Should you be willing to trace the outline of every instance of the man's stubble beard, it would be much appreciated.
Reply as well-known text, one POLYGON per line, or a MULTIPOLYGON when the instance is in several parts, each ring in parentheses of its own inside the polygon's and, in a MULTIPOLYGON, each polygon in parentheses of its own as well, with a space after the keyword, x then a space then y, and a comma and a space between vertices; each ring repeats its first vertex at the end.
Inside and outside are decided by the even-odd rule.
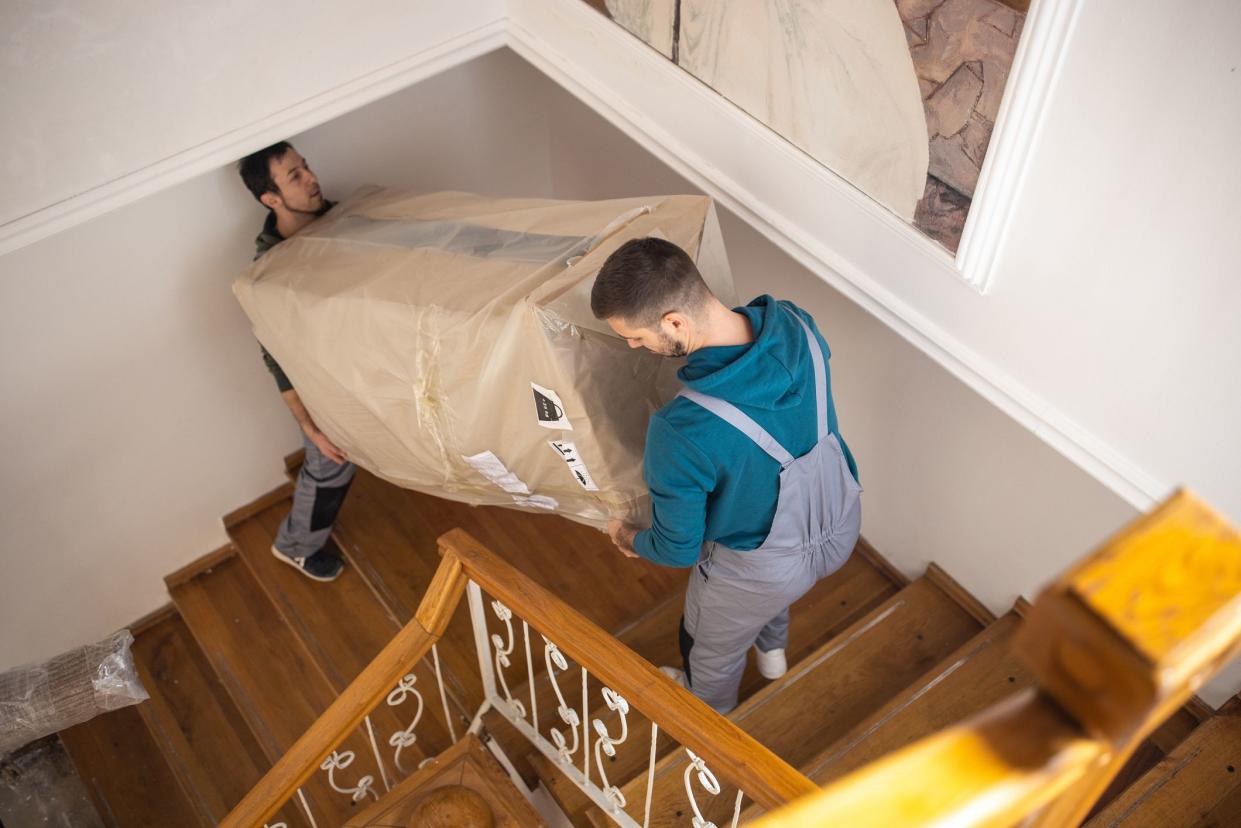
POLYGON ((688 351, 684 343, 679 342, 671 336, 661 331, 660 334, 660 349, 658 353, 662 356, 670 358, 678 358, 686 356, 688 351))

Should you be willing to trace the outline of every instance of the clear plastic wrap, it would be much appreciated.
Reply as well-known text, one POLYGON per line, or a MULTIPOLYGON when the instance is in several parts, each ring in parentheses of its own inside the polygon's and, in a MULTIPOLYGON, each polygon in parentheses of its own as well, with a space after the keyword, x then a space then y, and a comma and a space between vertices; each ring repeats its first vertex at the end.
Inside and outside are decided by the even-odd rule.
POLYGON ((649 414, 669 398, 671 361, 630 347, 590 313, 589 298, 595 275, 610 253, 630 238, 659 235, 685 248, 721 300, 733 299, 732 281, 712 201, 703 196, 664 196, 597 202, 503 199, 464 193, 411 194, 365 187, 308 227, 262 256, 233 286, 258 338, 284 369, 320 428, 360 466, 396 484, 464 502, 555 512, 600 527, 612 516, 641 521, 649 509, 641 463, 649 414))
POLYGON ((143 701, 149 697, 137 674, 130 650, 134 639, 128 630, 122 630, 99 642, 74 649, 42 663, 19 666, 0 674, 0 755, 6 754, 36 739, 88 720, 99 714, 143 701))

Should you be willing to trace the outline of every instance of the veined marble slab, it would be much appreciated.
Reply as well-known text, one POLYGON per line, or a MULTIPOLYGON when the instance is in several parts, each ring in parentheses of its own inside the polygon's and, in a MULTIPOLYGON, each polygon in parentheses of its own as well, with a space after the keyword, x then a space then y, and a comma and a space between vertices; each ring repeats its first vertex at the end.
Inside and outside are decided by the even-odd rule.
MULTIPOLYGON (((920 90, 896 4, 879 0, 746 0, 732 3, 719 0, 680 0, 678 62, 686 70, 905 219, 911 220, 925 187, 928 162, 928 137, 920 90)), ((667 30, 670 41, 676 0, 606 0, 615 20, 666 54, 661 34, 667 30)))
POLYGON ((606 7, 615 21, 670 59, 673 57, 672 52, 674 22, 678 0, 605 0, 606 7))

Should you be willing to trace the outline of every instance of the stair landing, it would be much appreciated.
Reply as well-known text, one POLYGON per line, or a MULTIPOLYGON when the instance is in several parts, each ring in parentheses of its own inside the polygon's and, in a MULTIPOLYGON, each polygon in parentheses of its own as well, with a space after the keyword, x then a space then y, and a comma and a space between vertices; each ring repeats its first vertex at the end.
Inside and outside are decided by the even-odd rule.
MULTIPOLYGON (((413 824, 417 811, 431 792, 447 786, 463 786, 481 795, 491 809, 497 828, 513 828, 545 825, 543 821, 480 741, 471 734, 456 743, 445 752, 396 786, 373 805, 346 822, 346 828, 406 828, 413 824)), ((442 822, 446 825, 466 825, 464 820, 442 822)))

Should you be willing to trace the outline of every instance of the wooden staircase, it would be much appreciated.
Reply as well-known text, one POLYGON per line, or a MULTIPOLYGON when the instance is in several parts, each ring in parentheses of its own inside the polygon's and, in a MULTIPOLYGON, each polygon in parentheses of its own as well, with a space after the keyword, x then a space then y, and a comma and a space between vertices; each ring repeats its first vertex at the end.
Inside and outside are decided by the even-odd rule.
MULTIPOLYGON (((359 472, 337 527, 335 539, 350 564, 332 584, 313 583, 271 557, 269 549, 292 490, 285 486, 224 518, 231 544, 167 578, 172 605, 134 625, 136 662, 152 700, 96 718, 60 734, 106 825, 216 825, 417 611, 439 563, 435 539, 459 526, 653 664, 679 664, 675 635, 686 574, 622 558, 603 534, 555 517, 468 506, 403 490, 359 472)), ((847 566, 805 595, 793 608, 789 673, 767 682, 749 664, 732 722, 821 785, 881 756, 976 712, 1032 683, 1008 647, 1025 604, 996 619, 936 566, 909 583, 862 541, 847 566)), ((1216 713, 1195 699, 1148 738, 1100 802, 1088 826, 1241 825, 1240 702, 1216 713)), ((466 602, 462 601, 438 646, 454 733, 442 715, 424 715, 403 762, 408 771, 433 755, 462 764, 472 754, 484 778, 486 764, 457 741, 484 697, 466 602)), ((494 710, 483 719, 485 736, 496 740, 528 784, 541 782, 576 826, 604 826, 612 822, 494 710)), ((690 825, 684 794, 685 752, 660 743, 651 799, 652 826, 690 825)), ((650 722, 632 716, 628 744, 607 767, 640 824, 646 795, 650 722)), ((302 790, 320 825, 364 824, 383 808, 333 792, 320 772, 302 790)), ((704 816, 723 826, 731 820, 736 790, 724 789, 704 805, 704 816)), ((441 711, 434 673, 424 662, 414 671, 429 710, 441 711)), ((372 718, 378 736, 405 727, 403 714, 381 705, 372 718)), ((554 691, 543 673, 533 688, 540 710, 555 710, 554 691)), ((268 822, 310 825, 292 802, 268 822)), ((372 751, 360 731, 340 747, 364 759, 372 751)), ((581 710, 580 687, 565 687, 566 703, 581 710)), ((515 683, 513 697, 529 698, 530 688, 515 683)), ((762 812, 747 803, 742 821, 762 812)), ((413 776, 433 776, 439 763, 413 776)), ((591 716, 611 720, 605 708, 591 716)))

